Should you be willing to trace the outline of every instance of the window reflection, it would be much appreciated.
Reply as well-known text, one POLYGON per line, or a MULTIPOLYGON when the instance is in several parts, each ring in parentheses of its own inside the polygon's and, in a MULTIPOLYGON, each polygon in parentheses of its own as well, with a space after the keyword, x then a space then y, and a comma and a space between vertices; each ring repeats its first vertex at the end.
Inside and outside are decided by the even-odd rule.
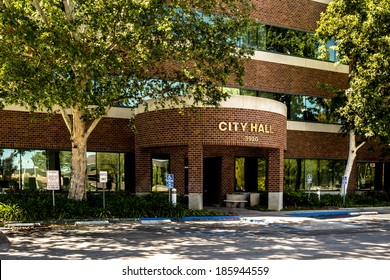
POLYGON ((107 190, 116 190, 114 191, 124 190, 124 158, 123 154, 113 153, 97 153, 97 172, 103 171, 107 171, 108 175, 108 181, 106 185, 107 190))
MULTIPOLYGON (((237 43, 239 47, 248 48, 255 50, 270 51, 285 54, 311 58, 317 58, 319 53, 320 44, 315 40, 314 33, 290 29, 288 28, 279 27, 261 23, 253 23, 250 27, 245 30, 239 38, 237 43)), ((337 53, 334 47, 336 44, 335 40, 330 40, 325 47, 328 51, 328 54, 325 60, 334 62, 338 60, 337 53)))
MULTIPOLYGON (((46 170, 60 170, 61 182, 61 190, 67 191, 70 186, 72 173, 71 168, 71 151, 24 150, 0 148, 0 191, 37 190, 42 191, 46 190, 47 183, 46 176, 46 170)), ((109 181, 106 188, 114 191, 125 190, 125 172, 124 174, 125 156, 123 153, 105 153, 87 152, 87 174, 88 178, 87 191, 97 191, 102 187, 98 182, 98 171, 108 171, 109 181)))
POLYGON ((60 167, 61 181, 62 179, 61 185, 63 190, 69 190, 71 177, 71 152, 69 151, 60 151, 59 154, 60 163, 60 167))
POLYGON ((7 191, 5 190, 15 189, 19 187, 19 176, 17 176, 18 172, 19 153, 17 150, 9 149, 0 149, 0 185, 1 191, 7 191))
POLYGON ((252 157, 235 157, 235 192, 249 192, 266 191, 266 159, 262 158, 252 157))
POLYGON ((22 188, 24 189, 37 190, 45 190, 47 182, 46 178, 47 162, 47 158, 46 151, 40 151, 34 150, 36 151, 25 151, 20 154, 22 154, 21 167, 23 171, 23 175, 22 180, 23 181, 22 188))
POLYGON ((228 87, 224 87, 223 91, 228 93, 232 95, 238 95, 253 96, 271 99, 284 103, 287 107, 287 116, 288 120, 298 121, 302 121, 326 123, 340 123, 340 120, 337 116, 334 111, 329 108, 330 98, 308 96, 302 95, 293 95, 289 94, 268 92, 246 89, 234 88, 228 87))
POLYGON ((152 160, 152 191, 155 192, 160 192, 169 191, 166 187, 166 176, 169 172, 169 167, 170 163, 169 156, 167 155, 153 155, 152 160))
POLYGON ((341 160, 308 159, 285 159, 284 164, 284 188, 287 190, 308 190, 307 178, 309 174, 312 176, 312 181, 311 190, 316 190, 318 186, 323 190, 339 190, 341 186, 341 179, 343 175, 345 167, 345 161, 341 160))
POLYGON ((358 190, 374 190, 375 182, 375 163, 357 163, 358 181, 358 190))

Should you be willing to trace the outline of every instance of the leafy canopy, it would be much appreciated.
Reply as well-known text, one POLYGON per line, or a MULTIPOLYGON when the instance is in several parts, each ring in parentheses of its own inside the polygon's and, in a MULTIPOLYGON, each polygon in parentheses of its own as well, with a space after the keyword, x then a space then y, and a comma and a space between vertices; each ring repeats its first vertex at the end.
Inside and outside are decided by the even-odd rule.
POLYGON ((32 110, 45 109, 54 112, 58 106, 65 108, 76 108, 82 111, 85 119, 96 119, 105 114, 107 107, 117 104, 138 105, 151 98, 174 98, 184 94, 194 98, 195 103, 215 105, 227 96, 218 88, 227 82, 232 75, 238 83, 242 82, 243 69, 242 58, 249 54, 248 50, 236 48, 236 39, 248 22, 248 16, 251 6, 248 0, 143 0, 44 0, 0 0, 0 93, 3 98, 0 102, 19 104, 32 110))
POLYGON ((326 12, 322 15, 317 33, 323 44, 332 38, 336 39, 338 55, 341 63, 350 65, 350 87, 346 92, 346 101, 339 111, 349 129, 354 129, 359 133, 367 138, 374 137, 379 138, 388 143, 390 139, 390 35, 390 0, 333 0, 328 6, 326 12))

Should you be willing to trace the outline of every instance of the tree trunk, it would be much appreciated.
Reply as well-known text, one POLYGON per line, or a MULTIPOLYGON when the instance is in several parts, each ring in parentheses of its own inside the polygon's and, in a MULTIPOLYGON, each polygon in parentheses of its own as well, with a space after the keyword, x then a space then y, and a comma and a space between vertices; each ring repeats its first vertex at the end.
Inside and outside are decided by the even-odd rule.
POLYGON ((77 141, 72 141, 72 174, 71 183, 68 195, 68 198, 77 201, 81 201, 86 199, 86 188, 88 179, 87 176, 87 139, 82 138, 77 141))
POLYGON ((76 107, 72 109, 72 117, 73 115, 72 124, 71 134, 72 148, 72 174, 71 183, 68 195, 68 198, 73 200, 80 201, 85 200, 86 198, 87 174, 87 142, 88 138, 85 121, 83 118, 83 115, 80 109, 76 107))
MULTIPOLYGON (((356 138, 355 131, 351 129, 349 132, 349 149, 348 158, 344 174, 347 178, 349 180, 353 167, 354 162, 357 154, 357 151, 366 143, 364 142, 363 142, 357 146, 356 145, 356 138)), ((347 193, 348 185, 348 180, 344 191, 342 187, 341 190, 341 195, 343 195, 345 191, 345 193, 347 193)))
MULTIPOLYGON (((72 174, 71 183, 68 195, 68 198, 77 201, 81 201, 86 199, 86 191, 88 182, 87 171, 87 142, 90 135, 102 118, 103 116, 98 117, 95 119, 87 126, 86 120, 83 112, 77 105, 71 108, 72 112, 72 119, 67 113, 65 107, 60 109, 64 121, 71 135, 72 151, 72 174)), ((104 115, 106 115, 110 109, 110 106, 107 106, 104 115)))

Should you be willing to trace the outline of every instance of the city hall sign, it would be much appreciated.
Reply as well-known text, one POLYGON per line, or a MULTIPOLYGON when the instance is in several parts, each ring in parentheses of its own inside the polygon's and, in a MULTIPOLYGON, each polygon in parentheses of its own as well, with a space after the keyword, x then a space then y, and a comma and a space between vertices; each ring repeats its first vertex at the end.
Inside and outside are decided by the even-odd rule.
POLYGON ((272 127, 272 125, 268 124, 259 123, 255 123, 229 122, 220 122, 218 125, 219 130, 223 132, 227 131, 234 132, 252 132, 268 134, 273 134, 272 127))

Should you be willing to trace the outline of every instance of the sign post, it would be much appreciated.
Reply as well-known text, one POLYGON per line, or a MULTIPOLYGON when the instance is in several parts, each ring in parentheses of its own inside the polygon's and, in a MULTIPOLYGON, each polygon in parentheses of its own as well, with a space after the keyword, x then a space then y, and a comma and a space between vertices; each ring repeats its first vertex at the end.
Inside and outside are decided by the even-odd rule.
POLYGON ((103 192, 103 207, 105 210, 105 192, 106 184, 108 181, 108 175, 107 171, 100 171, 99 174, 99 182, 104 184, 102 188, 103 192))
POLYGON ((308 195, 310 198, 311 191, 312 179, 312 175, 310 174, 307 175, 308 190, 308 195))
POLYGON ((57 170, 48 170, 46 171, 47 185, 47 190, 52 190, 53 202, 53 208, 55 208, 55 190, 60 190, 60 184, 59 175, 59 171, 57 170))
POLYGON ((169 202, 172 203, 172 190, 174 187, 174 174, 166 174, 166 186, 169 192, 169 202))
POLYGON ((345 207, 346 192, 348 181, 348 176, 342 176, 342 187, 341 189, 343 197, 343 207, 345 207))

